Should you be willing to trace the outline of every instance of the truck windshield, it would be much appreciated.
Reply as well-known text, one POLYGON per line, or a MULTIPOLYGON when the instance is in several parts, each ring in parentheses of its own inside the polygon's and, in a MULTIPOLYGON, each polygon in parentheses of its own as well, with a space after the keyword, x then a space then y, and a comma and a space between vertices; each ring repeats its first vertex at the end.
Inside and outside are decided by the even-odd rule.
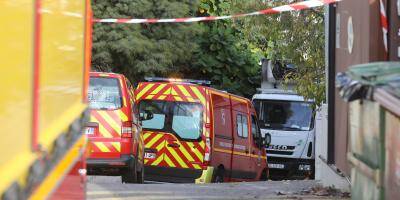
POLYGON ((91 77, 90 80, 90 84, 88 90, 88 95, 89 107, 92 109, 116 109, 121 108, 121 94, 120 87, 118 79, 114 78, 103 78, 91 77))
POLYGON ((155 101, 147 100, 142 100, 139 104, 139 111, 142 115, 147 110, 153 113, 153 119, 143 121, 142 124, 143 129, 148 130, 160 131, 167 132, 175 134, 179 138, 185 140, 196 140, 200 137, 202 130, 202 118, 203 110, 202 105, 197 103, 181 102, 155 101))
POLYGON ((302 102, 287 101, 265 100, 254 100, 254 104, 257 112, 259 116, 260 126, 262 128, 272 129, 276 130, 299 131, 309 131, 312 127, 313 111, 311 107, 310 103, 302 102))

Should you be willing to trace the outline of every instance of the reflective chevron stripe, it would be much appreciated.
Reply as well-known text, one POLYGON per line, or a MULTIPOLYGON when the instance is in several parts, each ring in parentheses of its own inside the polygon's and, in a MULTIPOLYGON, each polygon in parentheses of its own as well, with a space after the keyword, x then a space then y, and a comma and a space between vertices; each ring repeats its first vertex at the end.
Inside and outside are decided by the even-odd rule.
POLYGON ((178 144, 180 148, 172 148, 167 146, 166 135, 174 137, 172 134, 159 132, 146 131, 144 132, 145 144, 145 148, 150 149, 157 150, 157 154, 156 158, 152 159, 145 158, 145 164, 148 165, 169 167, 190 168, 201 169, 200 165, 203 161, 204 150, 205 144, 203 141, 199 142, 186 142, 177 140, 173 142, 178 144))
MULTIPOLYGON (((127 121, 129 116, 121 110, 109 110, 111 111, 105 110, 106 111, 100 110, 91 110, 91 116, 90 121, 99 123, 99 133, 101 137, 106 138, 121 138, 121 127, 122 121, 127 121)), ((92 152, 121 152, 121 146, 120 142, 114 142, 92 141, 92 152)))
POLYGON ((205 105, 206 101, 204 90, 200 91, 197 86, 182 84, 155 83, 141 83, 136 91, 138 92, 136 96, 137 100, 141 99, 158 100, 169 100, 176 101, 195 102, 199 102, 205 105))

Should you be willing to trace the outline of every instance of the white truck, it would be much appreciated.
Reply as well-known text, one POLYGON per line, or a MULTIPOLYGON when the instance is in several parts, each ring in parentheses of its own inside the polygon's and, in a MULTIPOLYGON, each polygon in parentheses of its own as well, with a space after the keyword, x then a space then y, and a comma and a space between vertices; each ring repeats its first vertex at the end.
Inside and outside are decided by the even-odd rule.
POLYGON ((315 113, 311 106, 313 102, 304 100, 302 96, 296 94, 293 90, 293 84, 282 85, 282 76, 288 67, 274 64, 274 70, 272 67, 273 63, 270 60, 262 59, 262 83, 258 93, 253 96, 252 100, 258 115, 260 129, 263 136, 269 133, 271 136, 271 144, 266 148, 271 179, 294 179, 313 178, 315 169, 314 161, 315 133, 314 125, 315 119, 315 113))

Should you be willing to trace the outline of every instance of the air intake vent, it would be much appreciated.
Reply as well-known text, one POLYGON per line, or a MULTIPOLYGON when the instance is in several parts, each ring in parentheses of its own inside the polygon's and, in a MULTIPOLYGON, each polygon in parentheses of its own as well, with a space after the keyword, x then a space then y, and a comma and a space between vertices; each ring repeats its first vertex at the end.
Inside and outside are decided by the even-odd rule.
POLYGON ((310 142, 308 147, 307 156, 307 157, 311 157, 312 153, 312 142, 310 142))

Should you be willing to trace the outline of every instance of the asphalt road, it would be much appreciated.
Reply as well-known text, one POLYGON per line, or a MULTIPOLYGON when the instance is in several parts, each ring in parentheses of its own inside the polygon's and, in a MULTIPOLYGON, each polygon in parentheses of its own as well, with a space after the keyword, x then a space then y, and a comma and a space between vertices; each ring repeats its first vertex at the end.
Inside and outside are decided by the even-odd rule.
POLYGON ((210 199, 292 199, 341 199, 341 194, 336 194, 336 196, 329 196, 329 192, 322 192, 318 190, 312 189, 318 187, 318 183, 312 180, 296 181, 277 181, 257 182, 247 183, 243 182, 237 183, 227 183, 205 184, 200 185, 192 184, 178 184, 168 183, 146 182, 146 184, 122 184, 119 177, 95 176, 88 176, 87 199, 127 199, 150 200, 163 200, 172 199, 176 200, 187 199, 197 200, 210 199))

